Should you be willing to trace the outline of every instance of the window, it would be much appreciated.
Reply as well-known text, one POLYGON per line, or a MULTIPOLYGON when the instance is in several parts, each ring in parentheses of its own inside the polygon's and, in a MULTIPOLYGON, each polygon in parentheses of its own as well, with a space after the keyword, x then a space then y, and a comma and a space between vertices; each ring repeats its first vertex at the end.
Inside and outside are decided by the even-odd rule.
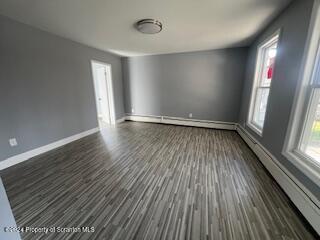
POLYGON ((318 53, 315 61, 314 61, 312 73, 309 81, 306 87, 304 105, 305 112, 304 117, 301 118, 301 126, 298 135, 298 140, 295 152, 299 154, 303 157, 308 158, 316 164, 320 166, 320 44, 318 48, 318 53))
POLYGON ((319 2, 314 9, 311 28, 309 29, 307 46, 305 50, 301 72, 301 80, 298 85, 288 128, 283 153, 292 163, 318 185, 320 185, 320 6, 319 2))
MULTIPOLYGON (((308 107, 307 117, 306 117, 301 139, 299 146, 299 150, 306 155, 314 160, 320 165, 320 87, 318 84, 314 84, 311 86, 310 103, 308 107)), ((318 79, 320 72, 318 70, 318 79)))
POLYGON ((305 85, 302 85, 300 91, 300 98, 296 104, 295 118, 292 124, 289 130, 288 128, 289 134, 284 153, 287 158, 292 161, 301 169, 308 172, 310 177, 320 182, 320 47, 318 44, 318 53, 312 63, 309 61, 312 67, 309 74, 307 74, 305 85))
POLYGON ((256 132, 261 135, 263 129, 266 112, 269 95, 272 80, 274 71, 275 61, 277 53, 277 48, 279 36, 279 31, 276 33, 258 48, 255 77, 251 97, 250 109, 248 119, 248 126, 252 128, 256 132))

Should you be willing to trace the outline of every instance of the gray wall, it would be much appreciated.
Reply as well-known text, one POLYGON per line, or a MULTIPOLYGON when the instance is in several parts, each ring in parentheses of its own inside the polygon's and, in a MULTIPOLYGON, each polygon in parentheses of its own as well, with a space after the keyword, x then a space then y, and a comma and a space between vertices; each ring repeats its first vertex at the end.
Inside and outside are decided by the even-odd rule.
POLYGON ((121 62, 120 57, 73 42, 0 16, 0 84, 0 161, 13 155, 42 146, 72 135, 97 127, 95 99, 90 60, 93 59, 112 64, 113 81, 115 100, 116 118, 124 117, 123 102, 123 92, 121 62), (16 137, 19 144, 17 147, 9 147, 8 139, 12 137, 16 137))
POLYGON ((241 92, 245 69, 247 52, 247 48, 236 48, 232 49, 215 50, 186 53, 159 55, 139 57, 123 58, 123 68, 125 91, 125 107, 126 113, 130 113, 133 107, 136 115, 155 115, 188 118, 189 113, 192 113, 194 119, 221 121, 232 122, 237 122, 240 104, 241 92))
POLYGON ((320 188, 289 162, 281 153, 283 147, 293 101, 297 83, 299 79, 299 72, 307 36, 307 32, 311 15, 313 0, 296 0, 270 25, 259 36, 250 48, 245 81, 243 91, 241 111, 239 117, 239 121, 244 127, 248 115, 250 95, 254 77, 255 63, 258 44, 278 29, 282 30, 273 81, 271 87, 264 128, 263 135, 261 138, 247 127, 245 128, 264 146, 294 175, 318 198, 320 199, 320 188))
POLYGON ((5 232, 4 229, 6 227, 16 227, 16 223, 11 209, 10 204, 8 200, 4 186, 0 177, 0 226, 0 239, 11 240, 20 240, 20 234, 17 232, 5 232))

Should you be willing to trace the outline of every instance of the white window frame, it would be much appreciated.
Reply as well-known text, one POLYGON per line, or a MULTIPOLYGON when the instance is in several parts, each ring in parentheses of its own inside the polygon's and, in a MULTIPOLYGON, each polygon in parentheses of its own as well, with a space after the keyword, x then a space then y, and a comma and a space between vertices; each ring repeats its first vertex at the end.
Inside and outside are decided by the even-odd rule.
POLYGON ((300 80, 297 86, 296 92, 289 122, 285 141, 282 154, 300 170, 320 187, 320 165, 316 161, 300 150, 300 147, 303 136, 305 126, 307 123, 309 109, 311 101, 313 98, 314 89, 320 87, 313 85, 314 76, 317 70, 318 61, 320 64, 320 1, 315 1, 310 24, 306 46, 304 52, 303 62, 300 74, 300 80))
MULTIPOLYGON (((270 46, 276 42, 277 42, 277 48, 278 50, 280 40, 280 36, 281 30, 279 29, 275 32, 259 45, 258 47, 255 65, 255 72, 254 79, 251 92, 249 110, 247 120, 247 126, 251 128, 254 132, 260 136, 263 134, 264 122, 262 127, 261 127, 254 123, 253 119, 255 106, 256 104, 256 99, 259 86, 260 83, 261 71, 263 71, 263 65, 262 65, 264 60, 263 58, 265 55, 265 49, 270 46)), ((268 106, 269 98, 270 94, 270 90, 272 85, 273 79, 272 79, 269 87, 269 94, 266 109, 268 106)), ((275 71, 275 68, 277 60, 277 56, 276 55, 275 60, 273 72, 275 71)), ((266 116, 267 112, 266 112, 265 117, 266 119, 266 116)), ((265 118, 264 121, 265 123, 265 118)))

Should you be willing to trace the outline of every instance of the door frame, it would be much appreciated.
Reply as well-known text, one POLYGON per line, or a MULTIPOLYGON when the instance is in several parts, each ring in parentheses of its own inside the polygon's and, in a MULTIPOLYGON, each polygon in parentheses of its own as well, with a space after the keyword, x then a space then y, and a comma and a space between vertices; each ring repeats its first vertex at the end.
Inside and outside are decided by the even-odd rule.
MULTIPOLYGON (((113 84, 112 69, 112 65, 108 63, 103 62, 96 60, 92 60, 90 61, 91 67, 92 76, 94 87, 94 91, 96 108, 97 115, 96 113, 97 121, 99 122, 98 115, 98 103, 99 105, 98 98, 96 90, 97 89, 96 82, 95 64, 102 65, 104 65, 110 69, 110 78, 109 80, 107 76, 106 78, 107 94, 109 108, 110 118, 110 122, 113 126, 116 123, 115 114, 114 98, 113 89, 113 84)), ((100 123, 99 125, 100 130, 101 128, 100 123)))

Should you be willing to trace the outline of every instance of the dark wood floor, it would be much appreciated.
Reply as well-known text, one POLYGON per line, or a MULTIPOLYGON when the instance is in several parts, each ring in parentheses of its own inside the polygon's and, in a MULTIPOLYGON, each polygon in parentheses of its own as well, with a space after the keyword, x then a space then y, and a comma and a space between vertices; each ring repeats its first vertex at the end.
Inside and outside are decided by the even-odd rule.
POLYGON ((19 226, 55 227, 66 227, 91 226, 95 227, 94 233, 71 233, 37 234, 23 233, 23 239, 187 239, 256 239, 317 239, 283 192, 248 147, 234 131, 213 130, 208 129, 144 123, 125 122, 116 128, 107 129, 101 134, 94 134, 1 172, 14 215, 19 226))

